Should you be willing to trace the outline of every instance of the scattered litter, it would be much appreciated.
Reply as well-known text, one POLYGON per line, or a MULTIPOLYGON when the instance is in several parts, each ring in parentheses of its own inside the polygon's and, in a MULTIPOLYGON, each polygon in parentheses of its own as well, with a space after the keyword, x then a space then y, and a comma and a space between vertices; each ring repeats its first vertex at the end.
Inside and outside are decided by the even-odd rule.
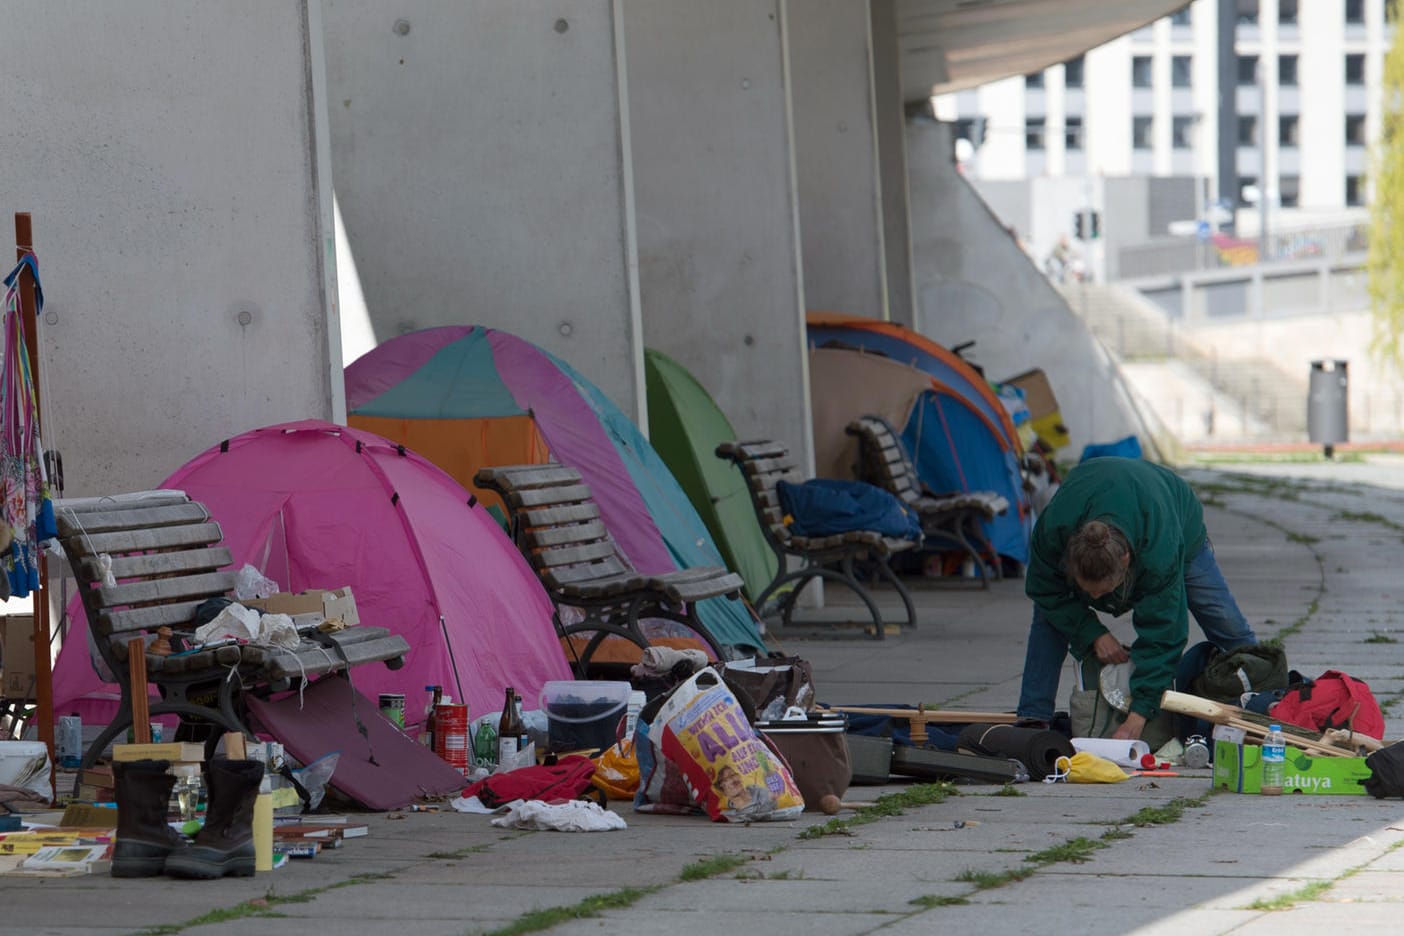
POLYGON ((557 804, 550 804, 535 800, 518 801, 507 804, 507 814, 490 820, 492 825, 505 828, 575 832, 607 831, 627 829, 627 825, 622 817, 603 808, 591 801, 573 800, 557 804))

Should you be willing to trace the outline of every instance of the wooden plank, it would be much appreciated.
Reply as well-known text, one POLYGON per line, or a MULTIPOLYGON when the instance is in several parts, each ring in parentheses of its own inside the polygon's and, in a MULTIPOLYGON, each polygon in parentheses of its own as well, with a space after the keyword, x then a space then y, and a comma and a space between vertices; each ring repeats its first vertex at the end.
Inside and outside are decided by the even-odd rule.
POLYGON ((511 506, 518 509, 574 503, 591 500, 592 493, 588 485, 577 484, 565 486, 557 486, 519 490, 508 492, 507 499, 511 506))
POLYGON ((203 523, 141 531, 127 531, 115 533, 63 537, 63 547, 72 559, 98 556, 105 553, 111 555, 178 548, 212 546, 222 541, 222 533, 217 522, 203 523))
POLYGON ((595 519, 601 517, 598 505, 591 500, 574 505, 517 510, 513 514, 520 518, 522 525, 527 528, 546 527, 595 519))
POLYGON ((613 562, 603 562, 570 566, 558 566, 539 568, 539 573, 549 589, 559 591, 573 585, 596 580, 617 579, 627 579, 636 583, 630 587, 639 588, 644 586, 646 579, 617 560, 613 562))
MULTIPOLYGON (((232 563, 232 556, 227 546, 208 548, 112 557, 111 570, 114 577, 119 580, 163 575, 184 574, 222 569, 232 563)), ((79 574, 94 581, 102 577, 98 561, 94 558, 81 559, 79 574)))
POLYGON ((151 579, 120 583, 114 586, 101 586, 88 596, 95 607, 108 608, 203 599, 224 595, 232 589, 235 583, 236 573, 231 570, 193 575, 151 579))
POLYGON ((604 524, 596 519, 586 523, 567 524, 529 529, 524 532, 525 541, 529 547, 548 547, 574 543, 598 541, 609 537, 604 524))
POLYGON ((540 465, 491 466, 480 469, 475 475, 475 483, 481 487, 491 487, 501 490, 513 490, 527 487, 581 482, 582 477, 577 469, 556 464, 540 465))
POLYGON ((86 512, 55 510, 55 519, 60 536, 87 535, 204 523, 210 519, 208 510, 201 503, 188 502, 180 504, 113 510, 97 510, 86 512))
POLYGON ((117 634, 143 630, 154 630, 160 626, 170 626, 177 629, 189 629, 195 613, 201 601, 193 600, 175 603, 99 613, 94 630, 99 635, 117 634))
POLYGON ((591 563, 591 568, 600 568, 599 575, 615 574, 627 569, 619 558, 614 543, 610 541, 600 541, 586 544, 554 547, 529 551, 528 557, 533 566, 543 570, 583 563, 591 563), (605 566, 614 566, 606 572, 605 566))
POLYGON ((151 744, 149 716, 149 702, 147 690, 147 677, 145 655, 145 640, 137 636, 128 642, 128 662, 131 691, 132 726, 133 740, 136 744, 151 744))

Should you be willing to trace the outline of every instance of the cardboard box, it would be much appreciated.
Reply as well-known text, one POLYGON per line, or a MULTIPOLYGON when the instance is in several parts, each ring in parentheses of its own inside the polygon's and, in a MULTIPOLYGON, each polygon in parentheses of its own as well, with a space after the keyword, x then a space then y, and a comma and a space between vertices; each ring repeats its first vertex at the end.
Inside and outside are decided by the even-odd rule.
POLYGON ((34 619, 33 614, 13 614, 0 618, 0 661, 3 665, 3 681, 0 685, 0 696, 14 700, 25 700, 33 697, 36 674, 33 631, 34 619))
POLYGON ((348 626, 359 625, 359 619, 351 586, 346 586, 335 590, 323 589, 313 589, 297 593, 277 593, 265 599, 251 599, 240 602, 245 606, 269 613, 279 613, 294 616, 299 614, 316 613, 322 614, 327 621, 340 620, 348 626))
MULTIPOLYGON (((1286 761, 1284 775, 1284 793, 1297 793, 1317 795, 1366 795, 1363 783, 1372 773, 1362 757, 1312 757, 1289 745, 1286 749, 1286 761)), ((1239 744, 1219 739, 1215 743, 1215 755, 1213 769, 1213 787, 1239 793, 1259 794, 1262 776, 1261 745, 1239 744)))

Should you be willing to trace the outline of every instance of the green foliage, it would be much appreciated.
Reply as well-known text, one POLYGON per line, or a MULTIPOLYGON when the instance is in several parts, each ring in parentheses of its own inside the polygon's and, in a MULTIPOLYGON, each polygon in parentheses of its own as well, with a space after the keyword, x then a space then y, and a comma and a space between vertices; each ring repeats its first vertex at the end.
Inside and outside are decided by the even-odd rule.
POLYGON ((1396 30, 1391 47, 1385 58, 1381 97, 1381 134, 1371 159, 1372 196, 1368 256, 1369 294, 1374 323, 1372 350, 1382 361, 1404 369, 1404 30, 1396 30))

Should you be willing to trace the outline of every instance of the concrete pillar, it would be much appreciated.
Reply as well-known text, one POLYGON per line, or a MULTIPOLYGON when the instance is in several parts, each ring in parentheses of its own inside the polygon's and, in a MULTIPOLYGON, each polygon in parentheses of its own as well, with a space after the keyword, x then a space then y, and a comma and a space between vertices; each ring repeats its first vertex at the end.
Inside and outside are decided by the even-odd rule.
POLYGON ((1111 441, 1135 433, 1149 449, 1155 445, 1109 355, 1020 249, 980 197, 956 169, 951 147, 950 125, 916 117, 907 126, 914 264, 917 289, 917 330, 947 347, 974 340, 973 356, 990 379, 1001 380, 1038 367, 1046 371, 1073 439, 1061 457, 1076 458, 1085 443, 1111 441))
POLYGON ((804 290, 808 307, 886 319, 884 228, 881 222, 882 206, 868 3, 851 0, 807 0, 789 22, 788 47, 790 55, 794 109, 795 146, 804 264, 804 290))
POLYGON ((10 233, 14 211, 30 211, 47 302, 38 335, 45 446, 63 452, 67 496, 83 496, 152 487, 196 453, 244 430, 291 419, 342 417, 341 372, 327 142, 323 118, 320 8, 316 0, 260 4, 257 14, 217 0, 133 0, 118 4, 29 3, 9 6, 0 38, 0 81, 5 103, 5 151, 0 163, 0 224, 10 233))
POLYGON ((377 340, 440 324, 480 324, 512 332, 567 360, 629 414, 645 424, 627 112, 623 102, 624 53, 618 4, 609 0, 468 0, 452 4, 428 0, 403 0, 390 8, 377 0, 325 0, 327 71, 336 191, 377 340))
POLYGON ((901 88, 900 55, 894 0, 870 0, 873 67, 873 91, 878 140, 878 169, 880 178, 882 229, 888 314, 891 320, 909 326, 913 321, 913 292, 905 133, 905 105, 901 88))
POLYGON ((803 466, 813 461, 802 322, 804 310, 786 38, 788 3, 747 0, 625 0, 623 21, 628 53, 628 93, 638 225, 639 274, 645 342, 679 360, 703 383, 743 437, 764 436, 787 442, 803 466))

